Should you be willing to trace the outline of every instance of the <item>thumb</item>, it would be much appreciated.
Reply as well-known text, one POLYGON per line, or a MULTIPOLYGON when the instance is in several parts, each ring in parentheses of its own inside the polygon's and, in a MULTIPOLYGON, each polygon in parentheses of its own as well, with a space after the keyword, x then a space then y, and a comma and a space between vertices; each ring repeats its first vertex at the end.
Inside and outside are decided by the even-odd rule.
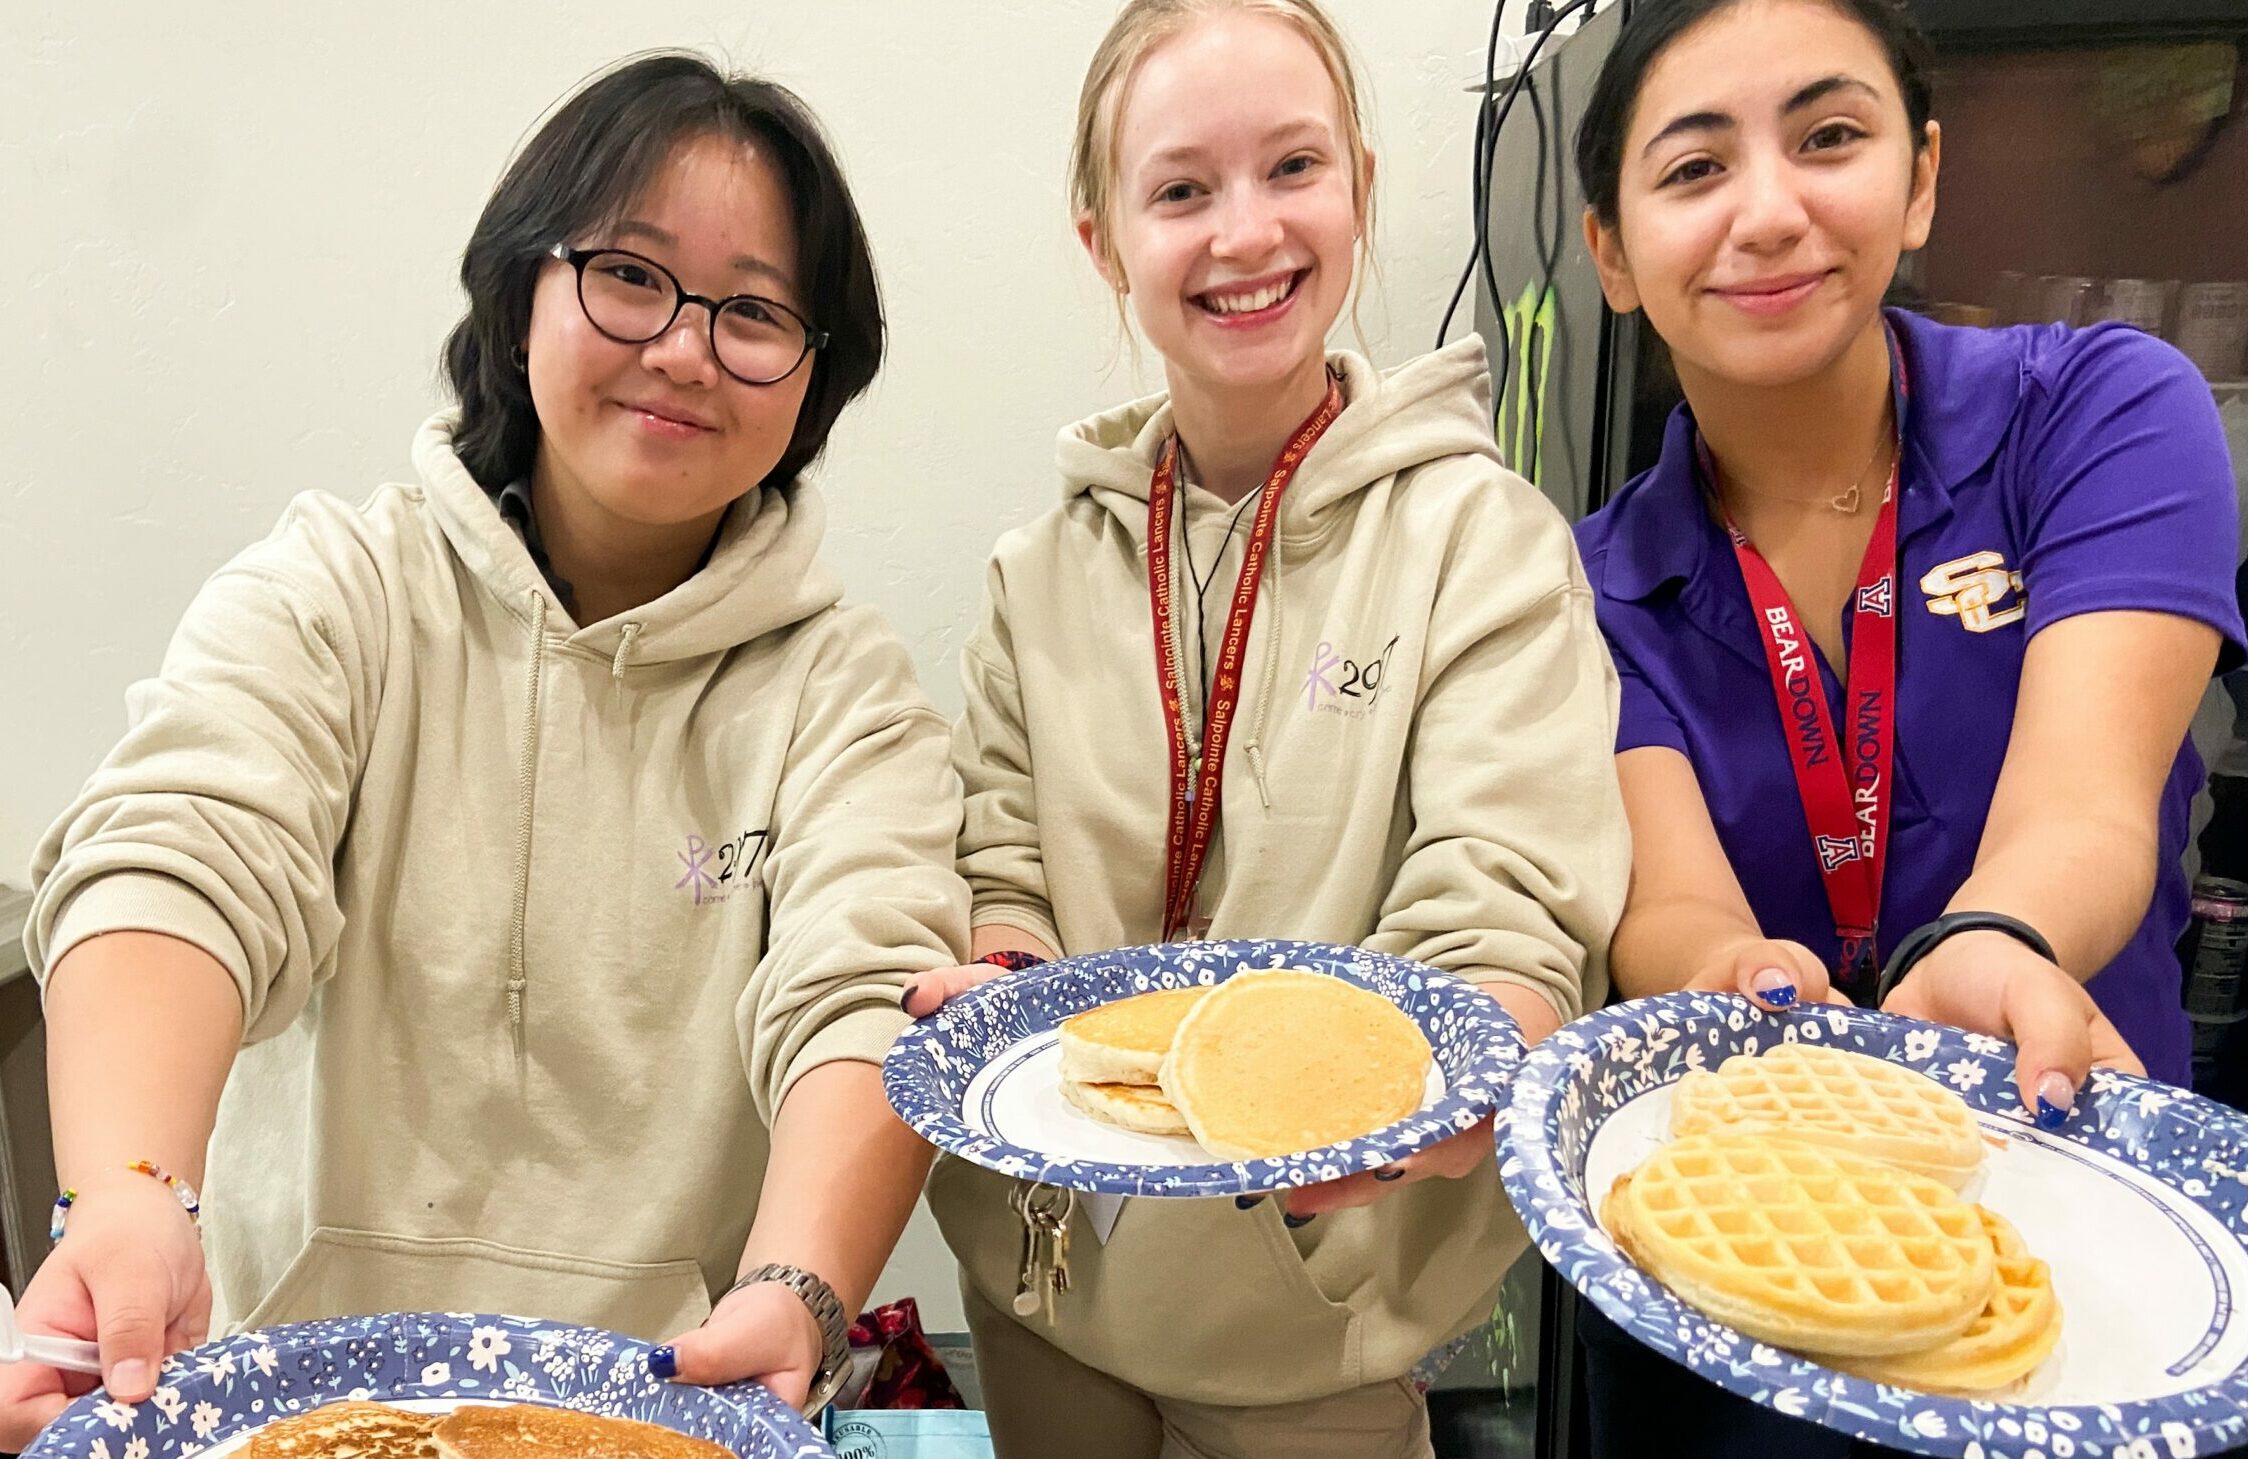
POLYGON ((119 1251, 85 1271, 85 1280, 95 1319, 96 1332, 106 1385, 113 1399, 126 1404, 142 1402, 153 1394, 157 1369, 165 1353, 164 1340, 170 1320, 170 1277, 153 1251, 119 1251))
POLYGON ((2092 1060, 2089 1000, 2073 987, 2058 987, 2051 978, 2012 978, 2004 998, 2006 1018, 2018 1044, 2016 1079, 2021 1098, 2041 1129, 2060 1129, 2074 1109, 2077 1091, 2088 1075, 2092 1060))
POLYGON ((823 1351, 817 1325, 794 1292, 776 1286, 755 1295, 784 1301, 750 1302, 739 1293, 702 1326, 685 1332, 650 1354, 650 1368, 658 1376, 708 1386, 798 1371, 805 1389, 823 1351))

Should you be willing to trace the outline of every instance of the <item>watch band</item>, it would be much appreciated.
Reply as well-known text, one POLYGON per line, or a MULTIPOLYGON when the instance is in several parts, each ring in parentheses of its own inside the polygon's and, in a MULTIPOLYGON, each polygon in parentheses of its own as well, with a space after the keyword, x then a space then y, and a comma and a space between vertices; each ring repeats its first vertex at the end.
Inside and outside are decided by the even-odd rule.
POLYGON ((831 1400, 847 1376, 849 1363, 849 1317, 832 1287, 816 1274, 795 1266, 769 1262, 741 1276, 724 1295, 728 1296, 746 1287, 770 1281, 790 1288, 804 1303, 817 1323, 824 1345, 823 1361, 814 1376, 803 1410, 808 1416, 817 1415, 831 1400))
POLYGON ((1908 934, 1893 952, 1879 979, 1875 1004, 1878 1008, 1915 965, 1949 937, 1968 931, 1997 931, 2014 938, 2048 961, 2058 961, 2048 940, 2025 922, 2003 914, 1979 911, 1959 911, 1942 915, 1908 934))

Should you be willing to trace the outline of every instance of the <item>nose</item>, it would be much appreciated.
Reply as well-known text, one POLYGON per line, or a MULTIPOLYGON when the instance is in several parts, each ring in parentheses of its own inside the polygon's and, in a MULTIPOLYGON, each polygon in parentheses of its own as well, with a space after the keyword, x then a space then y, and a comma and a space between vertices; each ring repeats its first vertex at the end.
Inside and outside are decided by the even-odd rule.
POLYGON ((1787 159, 1778 156, 1760 156, 1743 160, 1736 172, 1739 182, 1731 242, 1747 251, 1766 254, 1783 252, 1798 242, 1809 228, 1809 218, 1796 171, 1787 159))
POLYGON ((1276 209, 1254 189, 1230 189, 1220 204, 1211 248, 1214 256, 1230 261, 1255 262, 1277 251, 1284 239, 1284 228, 1276 209))
POLYGON ((708 312, 700 303, 689 302, 682 308, 666 330, 642 346, 643 365, 677 384, 709 386, 717 382, 720 370, 712 349, 708 312))

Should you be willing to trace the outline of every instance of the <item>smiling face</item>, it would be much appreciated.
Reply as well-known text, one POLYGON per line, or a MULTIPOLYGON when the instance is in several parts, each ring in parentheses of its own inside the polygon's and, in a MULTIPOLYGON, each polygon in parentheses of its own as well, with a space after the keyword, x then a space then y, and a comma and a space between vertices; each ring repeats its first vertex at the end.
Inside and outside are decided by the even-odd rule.
MULTIPOLYGON (((622 344, 596 329, 579 303, 577 274, 558 259, 545 265, 536 287, 526 348, 530 386, 542 434, 534 471, 545 490, 565 496, 584 518, 660 528, 712 523, 730 503, 756 487, 775 467, 791 439, 812 373, 810 361, 778 384, 747 385, 722 371, 712 353, 707 315, 700 305, 685 306, 665 332, 644 344, 622 344)), ((770 298, 802 313, 793 213, 778 174, 753 145, 707 136, 684 143, 616 223, 568 241, 572 247, 616 247, 642 255, 667 267, 688 291, 719 299, 743 293, 770 298)))
POLYGON ((1218 391, 1285 386, 1324 355, 1324 341, 1350 293, 1364 179, 1356 179, 1336 85, 1315 47, 1297 27, 1272 15, 1230 10, 1197 21, 1151 50, 1128 81, 1116 120, 1115 181, 1107 220, 1079 219, 1080 236, 1112 285, 1127 289, 1136 320, 1170 367, 1174 386, 1218 391))
POLYGON ((1838 361, 1875 319, 1901 253, 1924 246, 1933 215, 1940 140, 1931 122, 1926 148, 1917 148, 1895 75, 1879 40, 1861 24, 1823 0, 1744 0, 1687 30, 1649 67, 1624 140, 1615 225, 1587 216, 1587 232, 1609 301, 1619 312, 1642 307, 1688 377, 1695 372, 1739 384, 1777 386, 1812 378, 1838 361))

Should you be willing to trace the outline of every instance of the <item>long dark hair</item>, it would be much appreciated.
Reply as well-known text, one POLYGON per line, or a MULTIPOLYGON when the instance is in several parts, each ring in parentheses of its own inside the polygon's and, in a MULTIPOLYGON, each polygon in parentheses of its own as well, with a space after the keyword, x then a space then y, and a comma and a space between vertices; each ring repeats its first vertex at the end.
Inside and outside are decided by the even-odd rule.
POLYGON ((492 492, 528 475, 541 435, 520 353, 528 333, 534 288, 552 247, 617 218, 684 142, 709 135, 756 145, 778 170, 791 203, 806 307, 814 327, 829 332, 829 342, 809 361, 812 377, 789 445, 761 486, 786 486, 819 455, 841 410, 870 384, 881 365, 886 327, 869 245, 842 170, 813 115, 795 93, 771 81, 721 72, 698 55, 663 51, 625 61, 585 85, 558 109, 515 158, 484 208, 462 258, 461 277, 469 308, 444 345, 442 367, 462 410, 454 449, 475 479, 492 492))
MULTIPOLYGON (((1598 77, 1575 137, 1576 162, 1588 202, 1603 225, 1616 225, 1623 155, 1628 131, 1647 72, 1672 43, 1703 20, 1732 7, 1741 0, 1642 0, 1624 26, 1598 77)), ((1925 37, 1902 0, 1825 0, 1864 27, 1881 43, 1900 90, 1917 150, 1926 147, 1926 125, 1931 116, 1930 53, 1925 37)))

